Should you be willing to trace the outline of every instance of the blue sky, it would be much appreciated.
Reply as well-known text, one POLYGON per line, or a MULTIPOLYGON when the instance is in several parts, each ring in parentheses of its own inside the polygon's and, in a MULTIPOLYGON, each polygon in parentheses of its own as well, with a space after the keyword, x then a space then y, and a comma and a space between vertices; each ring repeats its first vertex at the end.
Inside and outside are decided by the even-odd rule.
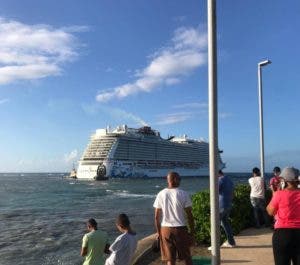
MULTIPOLYGON (((169 0, 79 1, 21 1, 0 1, 0 160, 0 172, 11 171, 69 171, 73 162, 78 160, 87 144, 90 135, 95 129, 126 124, 132 127, 138 127, 147 124, 160 131, 163 137, 186 134, 193 139, 208 139, 207 36, 206 1, 181 0, 173 1, 169 0)), ((282 167, 287 165, 300 166, 299 113, 300 54, 299 49, 300 1, 258 0, 229 1, 218 1, 218 90, 219 112, 219 147, 224 150, 223 157, 229 171, 250 171, 252 167, 259 165, 259 131, 257 89, 257 63, 268 58, 273 62, 263 69, 265 147, 266 168, 269 172, 276 164, 282 167)))

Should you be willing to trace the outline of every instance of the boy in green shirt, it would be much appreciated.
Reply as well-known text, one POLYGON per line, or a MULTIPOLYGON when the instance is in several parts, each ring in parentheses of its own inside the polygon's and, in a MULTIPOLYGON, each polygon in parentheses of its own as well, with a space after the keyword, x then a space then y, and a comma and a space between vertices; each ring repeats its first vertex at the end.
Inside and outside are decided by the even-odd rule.
POLYGON ((81 256, 85 257, 85 261, 84 261, 83 265, 104 265, 105 258, 104 257, 104 253, 108 253, 109 246, 107 233, 104 232, 97 229, 97 222, 92 218, 88 220, 87 224, 87 228, 89 232, 85 234, 82 240, 81 256))

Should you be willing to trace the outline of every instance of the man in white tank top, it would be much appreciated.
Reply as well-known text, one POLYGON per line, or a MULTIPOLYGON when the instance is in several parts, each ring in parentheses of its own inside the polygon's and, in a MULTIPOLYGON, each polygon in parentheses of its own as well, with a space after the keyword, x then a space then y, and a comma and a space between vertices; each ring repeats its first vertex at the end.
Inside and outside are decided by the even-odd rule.
POLYGON ((170 172, 167 177, 168 187, 159 192, 154 202, 155 214, 155 226, 160 239, 162 260, 167 261, 167 265, 176 265, 176 255, 177 253, 180 260, 184 260, 186 265, 192 265, 192 261, 191 257, 190 248, 194 241, 194 221, 192 213, 192 203, 189 194, 179 188, 180 180, 178 173, 174 172, 170 172), (188 231, 187 224, 189 225, 190 233, 188 231), (187 221, 185 217, 185 216, 187 216, 187 221))
POLYGON ((260 169, 256 167, 252 169, 253 176, 249 178, 248 182, 249 182, 251 188, 250 199, 251 204, 252 204, 256 228, 260 228, 261 227, 260 218, 261 213, 264 219, 264 224, 266 227, 270 225, 270 221, 266 211, 265 194, 265 185, 264 180, 261 175, 260 169))

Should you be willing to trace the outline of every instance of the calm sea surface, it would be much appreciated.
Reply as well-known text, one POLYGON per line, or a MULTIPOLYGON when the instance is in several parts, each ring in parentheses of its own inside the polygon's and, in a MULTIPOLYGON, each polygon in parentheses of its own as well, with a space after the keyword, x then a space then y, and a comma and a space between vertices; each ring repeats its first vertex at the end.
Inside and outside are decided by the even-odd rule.
MULTIPOLYGON (((154 232, 153 219, 153 210, 152 206, 156 193, 166 186, 166 179, 113 179, 101 182, 72 180, 63 178, 63 174, 25 174, 1 173, 0 179, 0 265, 75 265, 82 264, 82 259, 79 255, 82 237, 86 230, 85 224, 87 219, 92 217, 97 220, 99 228, 107 231, 112 242, 118 234, 114 224, 116 216, 123 211, 129 215, 132 225, 140 239, 154 232)), ((192 194, 208 187, 208 177, 201 178, 187 178, 182 180, 181 187, 192 194)), ((229 174, 235 182, 246 182, 248 174, 229 174)))

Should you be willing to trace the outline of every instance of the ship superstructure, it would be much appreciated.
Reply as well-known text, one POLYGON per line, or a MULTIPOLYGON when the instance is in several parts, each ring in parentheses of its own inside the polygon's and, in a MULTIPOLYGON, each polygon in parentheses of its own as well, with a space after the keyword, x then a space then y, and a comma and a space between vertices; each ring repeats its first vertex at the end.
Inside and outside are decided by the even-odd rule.
MULTIPOLYGON (((171 170, 179 173, 182 177, 187 176, 208 176, 209 160, 208 149, 208 143, 203 140, 195 140, 189 139, 185 136, 181 137, 170 137, 167 139, 163 139, 158 131, 154 130, 147 126, 138 129, 130 128, 124 125, 112 130, 109 128, 96 130, 95 134, 92 135, 90 141, 79 162, 77 173, 77 178, 86 179, 104 179, 116 177, 120 178, 129 177, 164 177, 171 170)), ((219 154, 219 169, 226 167, 219 154)))

